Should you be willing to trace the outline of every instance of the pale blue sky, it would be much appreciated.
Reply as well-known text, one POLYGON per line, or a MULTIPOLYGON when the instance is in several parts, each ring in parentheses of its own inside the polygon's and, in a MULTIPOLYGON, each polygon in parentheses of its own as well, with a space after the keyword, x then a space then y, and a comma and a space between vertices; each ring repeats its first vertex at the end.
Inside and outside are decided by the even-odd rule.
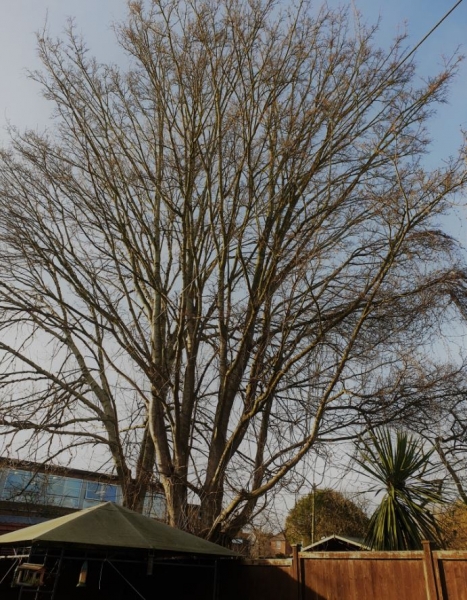
MULTIPOLYGON (((407 30, 408 34, 407 46, 412 49, 450 9, 456 4, 456 0, 354 0, 355 4, 369 23, 374 23, 380 18, 380 29, 377 38, 381 45, 387 46, 396 33, 407 30)), ((416 54, 416 61, 419 66, 419 73, 424 77, 434 73, 442 67, 443 57, 450 57, 457 51, 461 54, 467 54, 467 0, 464 0, 423 44, 416 54)), ((433 120, 431 128, 434 140, 433 149, 434 156, 443 157, 453 152, 460 144, 462 140, 460 128, 467 129, 467 62, 464 60, 457 79, 452 87, 448 105, 440 107, 437 118, 433 120)), ((329 0, 328 4, 337 5, 342 3, 336 0, 329 0)))
MULTIPOLYGON (((35 32, 43 26, 47 19, 48 27, 53 34, 59 34, 65 25, 67 17, 73 16, 95 55, 103 61, 112 60, 117 54, 111 23, 122 19, 126 13, 126 0, 0 0, 1 17, 0 24, 0 128, 1 131, 7 119, 20 127, 46 124, 47 104, 40 98, 38 87, 26 79, 26 70, 36 68, 38 64, 35 47, 35 32)), ((377 39, 383 46, 388 44, 396 32, 407 25, 410 36, 407 44, 412 46, 455 4, 455 0, 354 0, 355 4, 361 11, 365 20, 373 24, 381 16, 381 27, 377 39)), ((425 75, 437 69, 443 55, 449 56, 460 46, 462 52, 467 53, 467 0, 463 0, 454 12, 424 44, 418 53, 420 72, 425 75)), ((442 108, 432 127, 435 144, 433 149, 434 155, 445 156, 461 142, 460 127, 467 128, 467 64, 463 64, 459 77, 452 89, 449 106, 442 108)), ((331 6, 342 4, 342 0, 327 0, 331 6)), ((4 139, 4 133, 0 131, 0 140, 4 139)))
MULTIPOLYGON (((126 17, 127 0, 0 0, 1 17, 0 28, 0 143, 6 142, 5 127, 7 120, 21 128, 28 126, 41 128, 46 125, 49 107, 40 95, 39 87, 27 79, 26 70, 39 67, 36 51, 35 32, 41 29, 47 20, 48 30, 55 36, 62 32, 68 17, 73 16, 92 51, 100 61, 113 61, 118 59, 118 52, 111 24, 126 17)), ((354 0, 354 5, 362 12, 363 20, 373 24, 381 17, 380 29, 376 39, 381 46, 387 46, 395 35, 406 27, 409 33, 406 47, 413 47, 454 4, 456 0, 354 0)), ((462 66, 458 77, 452 87, 448 105, 440 107, 437 117, 433 119, 430 129, 434 141, 429 159, 430 164, 435 164, 456 151, 461 142, 461 128, 467 129, 467 60, 462 66)), ((420 75, 425 76, 439 70, 443 56, 450 56, 457 50, 467 55, 467 0, 464 0, 448 18, 421 47, 417 54, 420 75)), ((467 219, 467 212, 460 210, 461 219, 450 219, 450 229, 467 243, 463 221, 467 219)), ((330 7, 347 3, 342 0, 327 0, 330 7)))
MULTIPOLYGON (((18 126, 41 126, 45 124, 48 111, 47 103, 40 97, 38 86, 27 79, 26 70, 39 67, 37 56, 35 32, 43 28, 46 20, 51 33, 59 35, 66 24, 67 18, 71 16, 76 17, 76 22, 97 57, 104 61, 111 60, 115 50, 114 34, 111 28, 111 22, 122 19, 126 13, 126 0, 0 0, 0 126, 2 130, 7 120, 18 126)), ((0 139, 5 139, 4 132, 0 130, 0 139)))

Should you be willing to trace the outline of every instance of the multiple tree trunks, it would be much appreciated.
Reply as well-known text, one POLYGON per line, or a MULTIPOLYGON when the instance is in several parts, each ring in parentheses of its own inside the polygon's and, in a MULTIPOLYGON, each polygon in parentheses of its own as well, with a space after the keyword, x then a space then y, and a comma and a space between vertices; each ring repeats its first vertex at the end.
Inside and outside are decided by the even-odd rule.
POLYGON ((416 82, 414 65, 403 57, 403 38, 385 52, 373 46, 374 29, 352 24, 345 10, 314 9, 305 2, 282 13, 275 3, 154 1, 130 3, 128 20, 116 29, 119 42, 128 55, 128 69, 97 63, 71 23, 66 39, 37 38, 44 71, 32 74, 55 109, 54 129, 47 133, 11 131, 11 147, 0 153, 0 360, 2 395, 1 426, 7 448, 25 447, 39 459, 73 455, 88 446, 114 464, 129 508, 140 508, 146 485, 156 476, 167 494, 169 522, 214 540, 232 537, 284 489, 296 489, 296 467, 334 441, 349 439, 364 428, 399 419, 419 423, 446 409, 445 391, 459 367, 436 366, 430 358, 433 337, 465 302, 465 268, 455 242, 436 225, 466 181, 462 155, 429 172, 423 168, 422 158, 429 148, 425 124, 457 69, 455 60, 424 84, 416 82))

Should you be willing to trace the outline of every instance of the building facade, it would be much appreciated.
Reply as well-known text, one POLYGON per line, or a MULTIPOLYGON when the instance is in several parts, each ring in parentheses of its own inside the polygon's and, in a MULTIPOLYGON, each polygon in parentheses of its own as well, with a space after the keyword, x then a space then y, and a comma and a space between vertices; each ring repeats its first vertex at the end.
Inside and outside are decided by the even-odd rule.
MULTIPOLYGON (((0 458, 0 533, 2 533, 30 525, 104 502, 111 501, 122 505, 122 492, 116 476, 77 469, 38 464, 31 462, 0 458)), ((166 502, 160 486, 152 485, 146 496, 144 504, 143 514, 159 520, 166 521, 166 502)))

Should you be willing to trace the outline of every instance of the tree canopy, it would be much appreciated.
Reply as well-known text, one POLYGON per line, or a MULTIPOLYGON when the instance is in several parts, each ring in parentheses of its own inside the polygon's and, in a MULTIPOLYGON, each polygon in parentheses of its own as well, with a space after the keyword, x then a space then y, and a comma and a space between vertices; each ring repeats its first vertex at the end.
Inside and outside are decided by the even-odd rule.
POLYGON ((159 478, 167 500, 169 522, 215 540, 234 535, 283 488, 294 488, 296 468, 317 448, 355 436, 362 428, 419 412, 433 377, 425 368, 424 345, 465 294, 465 267, 454 242, 437 224, 466 182, 463 152, 430 171, 423 167, 423 157, 429 150, 428 121, 437 103, 446 101, 447 87, 456 70, 456 59, 424 83, 417 78, 414 63, 404 55, 403 37, 385 51, 374 45, 374 30, 352 21, 345 9, 314 9, 306 2, 282 10, 272 1, 151 0, 129 3, 128 21, 115 28, 130 65, 125 69, 93 59, 72 23, 61 41, 40 33, 37 43, 44 69, 32 74, 55 109, 53 127, 45 132, 11 130, 11 146, 0 152, 0 346, 1 424, 6 447, 48 459, 89 447, 112 463, 120 479, 126 506, 141 508, 148 481, 159 478))
POLYGON ((442 534, 444 547, 448 549, 467 550, 467 505, 463 502, 458 500, 445 506, 443 511, 438 516, 438 521, 442 534))
POLYGON ((286 520, 286 536, 290 543, 300 543, 306 546, 323 538, 333 535, 348 537, 364 538, 366 536, 369 519, 361 507, 343 494, 331 489, 319 489, 301 498, 290 511, 286 520))

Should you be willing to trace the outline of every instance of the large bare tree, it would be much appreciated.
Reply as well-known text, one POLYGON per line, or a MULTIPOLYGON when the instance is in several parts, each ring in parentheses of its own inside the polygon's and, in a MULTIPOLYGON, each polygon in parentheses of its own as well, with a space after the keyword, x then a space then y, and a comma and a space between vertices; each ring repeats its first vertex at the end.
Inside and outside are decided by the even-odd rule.
POLYGON ((456 60, 426 82, 418 82, 412 60, 403 60, 403 39, 384 52, 373 45, 374 30, 357 25, 345 11, 314 10, 305 2, 281 12, 273 1, 202 1, 155 0, 129 3, 129 20, 116 31, 130 63, 127 70, 93 60, 72 24, 63 40, 38 37, 43 70, 33 75, 56 110, 53 129, 46 133, 12 131, 11 146, 0 154, 0 296, 2 424, 7 442, 56 453, 90 443, 112 458, 128 507, 140 508, 148 480, 157 475, 166 493, 169 522, 218 540, 239 530, 280 486, 291 484, 296 467, 317 447, 353 436, 370 420, 373 426, 415 409, 420 395, 397 394, 413 376, 412 364, 466 278, 453 241, 435 224, 466 180, 461 154, 428 173, 421 164, 429 148, 426 123, 456 70, 456 60))

